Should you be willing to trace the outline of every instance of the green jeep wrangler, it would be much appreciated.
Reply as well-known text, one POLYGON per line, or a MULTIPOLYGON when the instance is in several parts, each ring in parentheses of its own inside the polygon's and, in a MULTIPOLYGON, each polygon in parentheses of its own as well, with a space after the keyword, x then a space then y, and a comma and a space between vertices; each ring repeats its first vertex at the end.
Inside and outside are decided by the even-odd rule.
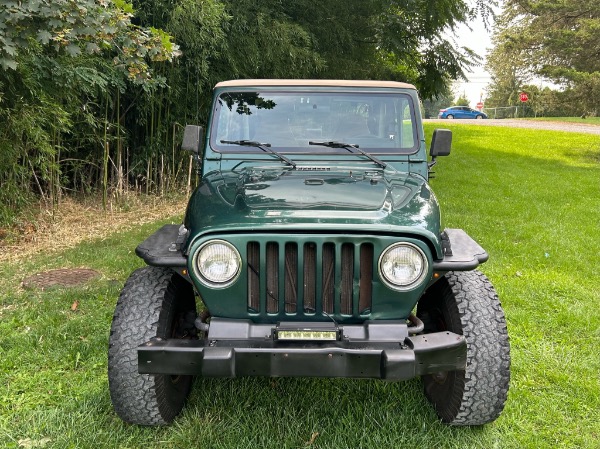
POLYGON ((455 425, 479 425, 495 420, 503 409, 509 386, 510 355, 505 317, 493 285, 476 268, 488 259, 487 253, 461 229, 441 229, 440 206, 428 182, 436 157, 450 154, 451 131, 439 129, 433 133, 428 162, 417 92, 410 84, 383 81, 279 80, 243 80, 218 83, 205 139, 199 126, 186 126, 182 148, 192 151, 202 179, 189 201, 183 225, 165 225, 137 247, 136 252, 149 266, 136 270, 126 282, 116 306, 109 341, 108 375, 112 404, 123 421, 145 425, 169 424, 183 408, 194 377, 289 376, 376 378, 392 381, 421 377, 425 393, 443 422, 455 425))

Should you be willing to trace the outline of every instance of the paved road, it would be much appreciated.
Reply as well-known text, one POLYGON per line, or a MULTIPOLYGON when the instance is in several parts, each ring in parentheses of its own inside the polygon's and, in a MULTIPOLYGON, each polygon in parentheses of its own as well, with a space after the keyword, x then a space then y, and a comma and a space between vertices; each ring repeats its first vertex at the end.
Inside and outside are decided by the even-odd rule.
POLYGON ((425 119, 424 122, 430 122, 445 123, 449 122, 485 126, 501 126, 523 128, 551 130, 573 132, 592 134, 600 135, 600 125, 577 123, 546 121, 529 120, 507 119, 486 119, 482 120, 466 119, 455 119, 450 121, 446 119, 425 119))

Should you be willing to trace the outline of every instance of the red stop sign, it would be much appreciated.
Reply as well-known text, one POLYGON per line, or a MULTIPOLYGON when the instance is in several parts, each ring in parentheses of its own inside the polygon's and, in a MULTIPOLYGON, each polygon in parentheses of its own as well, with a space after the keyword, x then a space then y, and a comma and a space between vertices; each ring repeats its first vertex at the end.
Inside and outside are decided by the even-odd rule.
POLYGON ((523 92, 521 92, 520 95, 520 101, 523 102, 527 102, 529 98, 527 93, 523 92))
POLYGON ((476 104, 476 108, 481 110, 484 106, 484 103, 480 102, 479 102, 476 104))

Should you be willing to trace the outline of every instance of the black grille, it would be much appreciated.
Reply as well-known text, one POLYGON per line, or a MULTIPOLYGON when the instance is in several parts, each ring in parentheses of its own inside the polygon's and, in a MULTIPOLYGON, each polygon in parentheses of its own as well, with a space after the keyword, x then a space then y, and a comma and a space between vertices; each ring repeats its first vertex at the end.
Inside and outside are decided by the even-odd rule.
POLYGON ((247 304, 250 313, 313 315, 335 315, 356 316, 370 313, 371 306, 374 252, 372 243, 361 243, 305 242, 299 244, 295 242, 270 242, 251 242, 247 243, 247 275, 248 281, 247 304))

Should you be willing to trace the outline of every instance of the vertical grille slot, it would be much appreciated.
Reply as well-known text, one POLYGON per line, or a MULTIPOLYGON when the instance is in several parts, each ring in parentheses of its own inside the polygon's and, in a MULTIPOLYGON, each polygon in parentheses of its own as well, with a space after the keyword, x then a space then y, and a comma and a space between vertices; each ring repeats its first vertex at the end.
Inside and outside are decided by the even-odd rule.
POLYGON ((349 243, 342 244, 341 259, 340 301, 340 313, 347 315, 352 315, 353 295, 354 267, 354 245, 349 243))
POLYGON ((362 244, 360 248, 360 268, 359 291, 359 314, 366 314, 370 313, 372 305, 372 291, 373 269, 374 248, 372 244, 362 244))
POLYGON ((250 313, 258 313, 260 309, 260 246, 258 242, 249 242, 247 245, 247 267, 248 289, 248 308, 250 313))
POLYGON ((285 248, 285 267, 284 282, 285 286, 284 288, 285 310, 286 313, 295 313, 297 309, 298 285, 298 245, 295 243, 286 243, 285 248))
POLYGON ((354 316, 371 314, 374 270, 374 247, 373 243, 333 242, 326 242, 324 238, 316 238, 312 241, 288 242, 278 241, 248 242, 246 247, 247 301, 248 312, 252 314, 277 314, 354 316))
POLYGON ((303 283, 303 289, 304 293, 303 304, 303 312, 310 314, 316 312, 316 247, 314 243, 305 243, 304 246, 303 283))
POLYGON ((266 311, 269 313, 277 313, 279 310, 279 248, 277 242, 268 242, 266 246, 266 292, 267 296, 266 301, 266 311))
POLYGON ((335 245, 332 243, 326 243, 323 245, 322 256, 322 297, 323 311, 329 314, 334 314, 335 282, 335 245))

